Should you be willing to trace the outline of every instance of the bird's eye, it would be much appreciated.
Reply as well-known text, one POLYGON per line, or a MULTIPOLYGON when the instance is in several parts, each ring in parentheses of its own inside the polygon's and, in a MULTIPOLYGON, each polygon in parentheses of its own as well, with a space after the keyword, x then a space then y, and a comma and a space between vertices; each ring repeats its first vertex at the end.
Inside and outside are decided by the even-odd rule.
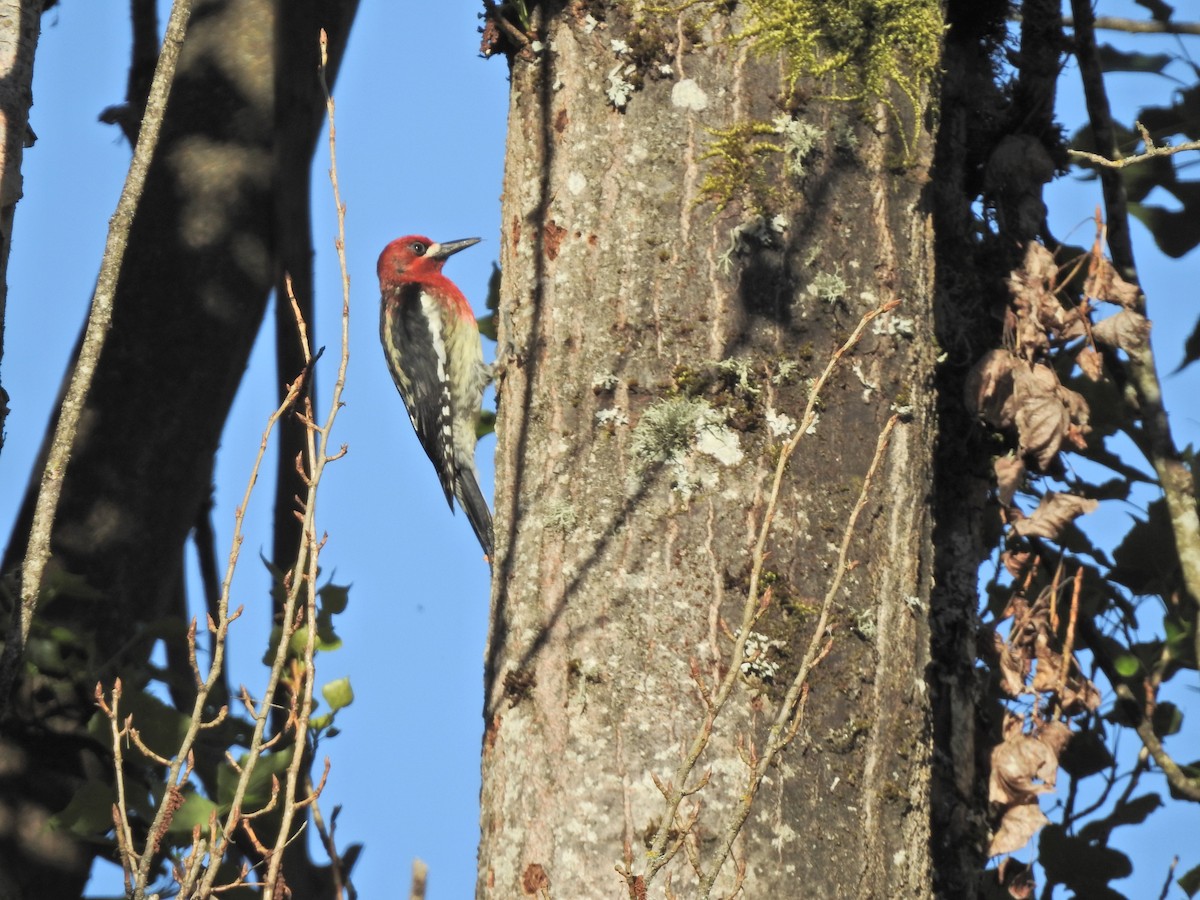
POLYGON ((410 246, 410 248, 415 255, 419 256, 423 256, 427 249, 426 245, 420 242, 413 242, 410 246))

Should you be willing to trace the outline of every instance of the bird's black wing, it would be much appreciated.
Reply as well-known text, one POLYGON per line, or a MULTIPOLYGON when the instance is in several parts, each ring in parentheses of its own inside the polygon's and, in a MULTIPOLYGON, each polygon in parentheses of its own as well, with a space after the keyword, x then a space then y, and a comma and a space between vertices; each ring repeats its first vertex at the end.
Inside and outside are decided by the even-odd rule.
POLYGON ((440 479, 448 503, 453 510, 453 486, 457 468, 453 451, 452 403, 448 388, 446 348, 440 332, 430 327, 436 316, 428 315, 436 301, 415 284, 405 284, 389 302, 396 303, 389 321, 386 302, 381 319, 381 335, 390 368, 415 430, 440 479))

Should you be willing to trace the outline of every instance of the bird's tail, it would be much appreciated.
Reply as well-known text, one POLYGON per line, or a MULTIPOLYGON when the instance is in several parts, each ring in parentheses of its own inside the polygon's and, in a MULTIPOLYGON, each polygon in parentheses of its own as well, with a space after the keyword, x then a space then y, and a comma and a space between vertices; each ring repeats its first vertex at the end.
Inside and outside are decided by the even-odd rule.
POLYGON ((487 503, 478 485, 477 479, 473 472, 460 471, 458 482, 461 489, 457 496, 460 505, 463 509, 489 561, 493 559, 494 539, 492 517, 487 503))

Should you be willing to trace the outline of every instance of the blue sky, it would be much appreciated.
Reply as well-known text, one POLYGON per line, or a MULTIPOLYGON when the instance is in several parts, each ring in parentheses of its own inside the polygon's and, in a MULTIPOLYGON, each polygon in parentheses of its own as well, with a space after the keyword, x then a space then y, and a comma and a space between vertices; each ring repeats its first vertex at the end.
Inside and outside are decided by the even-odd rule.
MULTIPOLYGON (((320 682, 350 676, 357 700, 338 717, 344 734, 324 745, 333 767, 322 807, 343 806, 338 825, 340 843, 367 842, 354 875, 361 897, 396 896, 398 876, 416 855, 430 864, 430 898, 462 898, 473 894, 477 835, 483 653, 488 611, 488 572, 464 516, 450 514, 433 471, 416 442, 378 347, 378 297, 373 264, 380 249, 393 237, 417 231, 438 240, 477 236, 484 242, 452 258, 446 270, 479 310, 498 245, 507 88, 506 63, 478 58, 477 0, 407 3, 363 1, 337 88, 340 181, 347 211, 347 250, 352 281, 351 359, 345 398, 333 440, 350 445, 348 457, 327 469, 317 522, 331 537, 321 558, 324 572, 351 586, 349 608, 338 624, 346 647, 319 659, 320 682)), ((0 527, 6 537, 91 294, 110 217, 130 155, 116 128, 96 122, 98 111, 124 97, 129 38, 124 5, 64 0, 42 23, 32 121, 39 143, 24 156, 25 197, 18 208, 13 244, 3 378, 12 400, 0 470, 0 527)), ((275 402, 271 335, 265 330, 230 418, 218 460, 217 545, 228 547, 235 505, 245 483, 261 429, 275 402)), ((267 580, 254 554, 270 547, 268 471, 247 517, 246 546, 233 600, 248 609, 233 629, 234 677, 257 695, 265 677, 259 664, 268 628, 267 580)), ((1187 291, 1200 277, 1195 256, 1163 266, 1141 227, 1135 229, 1165 371, 1174 368, 1198 308, 1187 291)), ((340 290, 333 247, 335 225, 323 142, 314 168, 318 306, 315 343, 329 345, 321 370, 320 403, 328 401, 339 328, 340 290)), ((1140 833, 1117 834, 1116 845, 1138 851, 1138 873, 1156 893, 1171 853, 1194 850, 1171 841, 1181 821, 1160 811, 1140 833)), ((1054 191, 1051 214, 1057 235, 1087 245, 1098 192, 1094 185, 1066 184, 1054 191)), ((1200 443, 1194 405, 1185 402, 1200 389, 1200 366, 1165 381, 1168 392, 1188 414, 1175 420, 1187 439, 1200 443)), ((1113 80, 1115 103, 1145 101, 1149 80, 1126 75, 1113 80)), ((485 494, 491 495, 493 438, 478 451, 485 494)), ((115 868, 99 872, 92 889, 97 896, 119 891, 115 868)), ((1071 127, 1080 119, 1078 100, 1068 100, 1062 116, 1071 127)))

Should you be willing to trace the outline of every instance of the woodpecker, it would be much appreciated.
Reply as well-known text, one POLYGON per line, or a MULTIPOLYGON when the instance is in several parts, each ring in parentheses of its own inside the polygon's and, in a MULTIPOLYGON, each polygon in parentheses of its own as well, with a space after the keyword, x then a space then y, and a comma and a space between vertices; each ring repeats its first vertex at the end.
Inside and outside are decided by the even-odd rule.
POLYGON ((389 369, 420 442, 434 466, 452 511, 456 497, 489 560, 493 553, 493 525, 488 505, 479 487, 474 458, 483 389, 488 380, 477 322, 463 293, 441 272, 447 257, 479 242, 479 237, 439 243, 422 236, 411 235, 392 241, 381 253, 377 265, 381 294, 380 334, 389 369))

